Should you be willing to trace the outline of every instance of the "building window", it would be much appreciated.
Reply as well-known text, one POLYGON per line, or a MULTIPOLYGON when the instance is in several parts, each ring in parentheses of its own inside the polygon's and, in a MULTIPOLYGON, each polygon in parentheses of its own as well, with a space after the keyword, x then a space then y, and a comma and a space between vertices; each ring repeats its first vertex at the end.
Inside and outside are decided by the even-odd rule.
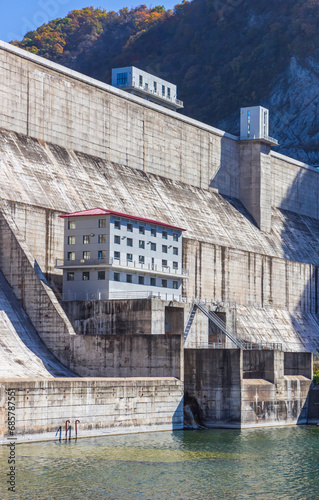
POLYGON ((105 228, 106 226, 106 219, 99 219, 98 222, 98 227, 101 228, 105 228))
POLYGON ((167 239, 167 231, 162 231, 162 237, 163 239, 167 239))
POLYGON ((156 237, 156 233, 157 235, 156 230, 155 228, 151 228, 151 235, 152 237, 156 237))
POLYGON ((157 91, 157 82, 154 81, 153 84, 153 89, 156 94, 157 91))
POLYGON ((250 137, 251 127, 251 114, 250 110, 248 110, 247 115, 247 136, 250 137))
POLYGON ((167 89, 167 97, 170 98, 171 96, 171 92, 169 86, 167 89))
POLYGON ((150 280, 150 285, 152 286, 156 286, 156 278, 151 277, 150 280))
POLYGON ((145 257, 143 256, 139 256, 139 264, 144 264, 145 262, 145 257))
POLYGON ((173 265, 173 269, 178 269, 178 262, 175 262, 174 260, 173 265))
POLYGON ((106 258, 106 254, 105 250, 99 250, 98 253, 98 258, 99 260, 104 259, 106 258))
POLYGON ((82 280, 85 281, 89 280, 90 278, 90 273, 89 271, 86 271, 82 272, 82 280))
POLYGON ((163 258, 162 263, 162 267, 167 267, 167 260, 164 260, 163 258))
POLYGON ((162 287, 167 288, 167 280, 166 279, 162 279, 162 287))
POLYGON ((178 289, 178 281, 173 281, 173 289, 178 289))
POLYGON ((173 255, 178 255, 178 248, 177 247, 173 247, 173 255))
POLYGON ((162 245, 162 251, 163 253, 167 253, 167 245, 162 245))
POLYGON ((178 240, 178 234, 177 233, 173 233, 173 241, 177 242, 178 240))
POLYGON ((144 276, 139 276, 138 278, 138 282, 140 285, 144 285, 144 276))
POLYGON ((90 260, 90 251, 83 251, 83 259, 86 260, 90 260))
POLYGON ((75 252, 68 252, 67 255, 67 260, 70 260, 68 261, 73 260, 71 261, 75 260, 75 252))
POLYGON ((90 244, 90 235, 84 235, 83 238, 83 244, 90 244))
POLYGON ((74 220, 70 220, 72 221, 68 221, 68 228, 69 230, 76 229, 76 224, 74 220))
POLYGON ((131 223, 127 223, 127 231, 129 232, 133 232, 133 224, 131 223))
POLYGON ((148 83, 145 83, 145 90, 148 90, 148 83))
POLYGON ((143 76, 141 75, 139 75, 139 86, 142 87, 143 85, 143 76))
POLYGON ((151 249, 152 251, 156 251, 156 243, 151 243, 151 249))
POLYGON ((145 247, 145 241, 141 240, 139 240, 139 248, 144 249, 145 247))
POLYGON ((131 238, 127 238, 127 246, 132 247, 133 247, 133 239, 131 238))
POLYGON ((114 251, 114 259, 119 260, 120 260, 120 252, 118 251, 114 251))
POLYGON ((105 271, 98 271, 98 280, 105 280, 105 271))
POLYGON ((121 229, 121 224, 119 220, 115 220, 114 223, 114 228, 117 229, 121 229))
POLYGON ((139 226, 139 234, 143 234, 144 236, 145 232, 145 227, 143 226, 139 226))
POLYGON ((67 272, 67 281, 74 281, 75 277, 75 276, 74 272, 67 272))
POLYGON ((127 274, 126 277, 126 282, 128 283, 132 283, 132 275, 131 274, 127 274))
POLYGON ((118 73, 117 76, 117 85, 123 85, 127 84, 127 73, 118 73))
POLYGON ((114 281, 119 282, 120 280, 120 273, 116 272, 114 274, 114 281))
POLYGON ((99 234, 98 237, 98 243, 106 243, 106 235, 104 234, 99 234))
POLYGON ((166 86, 162 85, 162 97, 165 97, 165 87, 166 86))
POLYGON ((75 244, 75 236, 69 236, 68 239, 68 244, 71 245, 75 244))
POLYGON ((116 244, 120 244, 121 240, 120 242, 120 236, 119 235, 115 235, 114 238, 114 243, 116 244))
POLYGON ((127 254, 126 258, 127 262, 132 262, 133 258, 132 254, 131 253, 127 253, 127 254))

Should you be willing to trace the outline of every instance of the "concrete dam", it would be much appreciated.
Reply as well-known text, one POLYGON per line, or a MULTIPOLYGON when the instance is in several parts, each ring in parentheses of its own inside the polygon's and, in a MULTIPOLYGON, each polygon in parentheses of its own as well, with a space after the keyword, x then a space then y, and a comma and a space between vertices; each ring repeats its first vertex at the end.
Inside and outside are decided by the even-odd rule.
POLYGON ((319 204, 319 170, 275 152, 267 140, 244 140, 112 87, 4 43, 0 41, 0 314, 1 381, 0 435, 5 440, 7 411, 6 392, 15 388, 17 395, 17 433, 22 438, 52 438, 57 428, 67 420, 81 419, 82 435, 178 428, 183 428, 183 403, 198 406, 203 425, 236 427, 309 422, 318 418, 309 407, 309 389, 312 377, 312 353, 319 345, 318 284, 319 204), (56 268, 56 259, 63 259, 63 221, 58 215, 99 207, 158 220, 187 229, 183 238, 183 267, 190 272, 183 285, 183 302, 177 304, 155 298, 123 301, 84 301, 64 302, 62 294, 62 271, 56 268), (196 311, 184 346, 183 337, 196 297, 211 307, 230 331, 247 344, 261 346, 259 351, 236 349, 206 315, 196 311))

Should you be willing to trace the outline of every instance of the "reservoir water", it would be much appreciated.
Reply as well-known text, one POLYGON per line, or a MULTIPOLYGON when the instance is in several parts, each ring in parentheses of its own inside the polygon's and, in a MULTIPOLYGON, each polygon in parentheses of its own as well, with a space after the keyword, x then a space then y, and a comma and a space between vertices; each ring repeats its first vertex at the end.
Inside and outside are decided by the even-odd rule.
POLYGON ((271 500, 319 500, 319 427, 288 427, 244 430, 214 430, 163 432, 102 437, 56 442, 22 444, 16 446, 16 493, 7 491, 6 476, 8 472, 8 447, 0 446, 0 500, 14 499, 51 500, 73 499, 142 500, 170 499, 175 500, 242 500, 246 499, 271 500))

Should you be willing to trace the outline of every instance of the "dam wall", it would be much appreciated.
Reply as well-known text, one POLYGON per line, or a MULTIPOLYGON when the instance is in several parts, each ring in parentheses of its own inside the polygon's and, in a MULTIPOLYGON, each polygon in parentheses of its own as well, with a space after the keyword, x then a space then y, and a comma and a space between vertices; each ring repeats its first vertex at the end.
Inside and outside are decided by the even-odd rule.
MULTIPOLYGON (((183 250, 183 267, 190 270, 190 277, 184 282, 183 293, 190 302, 193 296, 237 304, 235 326, 242 337, 256 341, 280 342, 288 349, 317 349, 319 344, 318 295, 318 250, 319 245, 318 196, 318 171, 272 151, 267 144, 253 141, 243 142, 228 134, 84 76, 1 42, 0 47, 0 91, 2 105, 0 111, 0 192, 5 212, 11 215, 43 273, 60 298, 62 272, 54 268, 55 258, 62 258, 62 223, 59 214, 98 206, 160 220, 186 229, 183 250)), ((196 338, 206 337, 194 324, 196 338)))
POLYGON ((2 130, 0 136, 1 161, 0 168, 1 177, 0 194, 3 200, 3 210, 12 217, 44 274, 57 291, 61 291, 61 271, 54 269, 55 258, 63 258, 63 224, 58 214, 97 206, 105 206, 122 212, 139 214, 186 228, 183 244, 183 267, 189 269, 190 275, 183 285, 183 295, 190 299, 195 296, 237 304, 237 327, 242 335, 255 341, 280 342, 293 349, 316 350, 319 346, 318 295, 318 274, 319 220, 272 207, 272 225, 270 234, 260 231, 247 211, 239 200, 162 177, 112 163, 2 130))
POLYGON ((319 172, 295 160, 271 151, 267 145, 241 143, 237 137, 184 116, 68 69, 0 41, 0 96, 2 105, 0 112, 0 127, 30 137, 110 161, 205 189, 212 187, 227 196, 240 199, 259 225, 270 230, 269 209, 272 205, 315 218, 319 218, 319 172), (253 164, 254 174, 250 175, 253 164))
POLYGON ((97 81, 0 41, 1 106, 0 119, 0 127, 67 148, 148 172, 162 175, 175 180, 186 182, 199 187, 208 187, 222 164, 232 165, 220 177, 219 184, 224 186, 224 191, 233 196, 238 195, 238 157, 235 137, 185 117, 142 99, 128 94, 109 85, 97 81))
MULTIPOLYGON (((309 394, 312 378, 312 353, 286 353, 279 351, 270 351, 264 350, 246 351, 231 349, 185 349, 185 402, 191 406, 193 413, 197 415, 200 424, 210 427, 230 427, 246 428, 260 426, 267 426, 301 424, 307 423, 308 413, 309 394), (294 375, 291 374, 291 367, 292 357, 294 357, 294 375)), ((314 418, 318 419, 318 413, 314 418)))
POLYGON ((57 358, 63 364, 70 368, 70 337, 75 334, 71 324, 52 290, 48 285, 38 264, 30 252, 26 243, 16 226, 10 215, 0 211, 0 268, 4 276, 12 288, 15 295, 26 312, 38 334, 48 348, 57 358))
POLYGON ((67 378, 47 380, 43 379, 16 379, 0 380, 0 444, 6 444, 15 437, 17 443, 30 440, 66 439, 65 424, 67 420, 67 438, 75 438, 75 420, 79 420, 77 427, 78 437, 123 433, 183 429, 183 383, 176 379, 167 377, 165 378, 110 378, 106 379, 86 378, 67 378), (8 420, 8 401, 10 401, 11 419, 14 415, 14 429, 12 435, 6 424, 8 420))

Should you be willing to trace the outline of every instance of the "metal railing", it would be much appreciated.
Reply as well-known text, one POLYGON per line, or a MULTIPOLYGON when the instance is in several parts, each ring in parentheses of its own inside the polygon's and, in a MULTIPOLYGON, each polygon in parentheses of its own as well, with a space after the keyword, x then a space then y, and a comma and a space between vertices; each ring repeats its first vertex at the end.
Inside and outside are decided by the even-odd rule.
POLYGON ((267 140, 275 143, 278 144, 278 140, 270 136, 265 136, 263 137, 267 140))
MULTIPOLYGON (((277 350, 282 351, 282 343, 254 342, 251 340, 245 340, 237 336, 234 332, 227 329, 226 324, 215 312, 211 310, 208 304, 197 298, 193 302, 193 307, 190 313, 184 333, 184 343, 186 343, 187 337, 195 316, 197 308, 207 316, 209 320, 213 322, 226 336, 238 348, 245 350, 277 350)), ((214 348, 213 345, 226 345, 223 343, 210 343, 204 344, 197 344, 197 348, 214 348)), ((215 310, 218 310, 217 303, 214 302, 215 310)), ((191 346, 188 342, 187 347, 191 346)), ((218 349, 223 347, 214 347, 218 349)))
POLYGON ((245 349, 245 346, 241 339, 237 338, 233 331, 231 332, 227 330, 225 322, 223 321, 212 311, 210 309, 206 304, 199 300, 198 299, 195 303, 198 309, 199 309, 218 327, 237 347, 241 349, 245 349))
POLYGON ((121 84, 121 85, 117 87, 121 89, 138 90, 154 96, 154 97, 164 101, 168 101, 178 106, 183 107, 183 101, 180 100, 176 98, 175 99, 171 96, 164 95, 159 91, 155 91, 150 87, 145 85, 135 84, 137 83, 133 80, 132 84, 127 83, 125 84, 121 84))
MULTIPOLYGON (((188 342, 185 347, 186 349, 190 348, 203 349, 230 349, 230 346, 225 343, 221 342, 216 342, 202 343, 198 341, 196 342, 188 342)), ((244 350, 277 350, 282 351, 282 343, 248 343, 244 342, 245 344, 244 350)))
POLYGON ((137 292, 122 291, 124 292, 118 292, 98 291, 93 293, 85 291, 79 292, 64 292, 62 295, 62 301, 76 301, 117 300, 140 299, 156 299, 160 300, 178 302, 182 302, 182 296, 177 294, 164 292, 155 292, 147 290, 145 291, 137 292))
POLYGON ((186 346, 185 345, 185 349, 223 349, 230 348, 225 344, 227 343, 219 342, 206 343, 196 342, 188 342, 186 346))
POLYGON ((172 266, 164 266, 156 264, 147 263, 147 264, 140 263, 135 260, 130 261, 111 258, 107 259, 103 258, 99 259, 91 259, 76 259, 72 260, 64 259, 56 259, 56 268, 71 267, 77 267, 81 268, 86 267, 112 267, 130 269, 135 269, 148 272, 164 274, 170 274, 174 276, 181 277, 188 277, 190 272, 186 269, 180 268, 175 268, 172 266))
POLYGON ((281 351, 283 350, 282 343, 259 342, 250 342, 243 340, 245 350, 277 350, 281 351))

